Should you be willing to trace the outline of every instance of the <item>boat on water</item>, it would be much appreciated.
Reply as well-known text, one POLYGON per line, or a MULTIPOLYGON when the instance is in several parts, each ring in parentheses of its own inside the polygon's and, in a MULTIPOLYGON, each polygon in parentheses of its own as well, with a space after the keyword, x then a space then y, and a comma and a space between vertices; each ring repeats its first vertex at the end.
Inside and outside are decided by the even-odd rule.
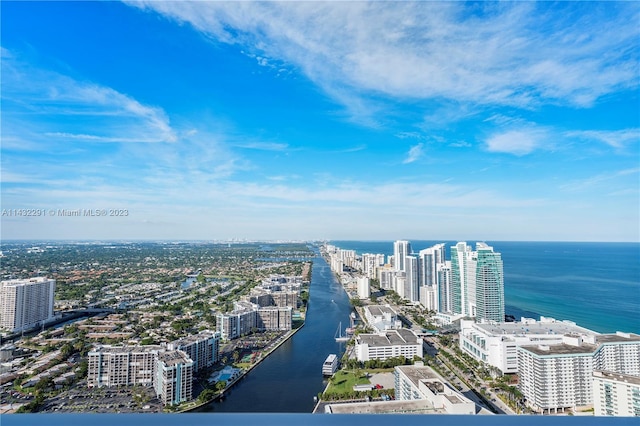
POLYGON ((322 372, 323 376, 331 376, 337 371, 338 365, 338 358, 336 354, 330 354, 325 360, 322 367, 322 372))
POLYGON ((336 329, 335 338, 336 342, 345 342, 350 340, 350 336, 345 331, 345 335, 342 334, 342 324, 340 321, 340 323, 337 330, 336 329))

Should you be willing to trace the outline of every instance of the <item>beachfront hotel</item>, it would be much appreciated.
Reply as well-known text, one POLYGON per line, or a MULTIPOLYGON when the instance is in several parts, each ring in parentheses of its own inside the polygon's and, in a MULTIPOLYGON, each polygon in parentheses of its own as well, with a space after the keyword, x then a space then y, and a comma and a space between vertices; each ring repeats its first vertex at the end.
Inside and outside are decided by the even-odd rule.
POLYGON ((54 304, 55 280, 44 277, 37 277, 27 279, 0 281, 0 329, 12 332, 18 332, 38 326, 54 318, 54 304))
POLYGON ((503 374, 518 373, 517 352, 517 346, 537 344, 552 345, 563 343, 563 335, 580 334, 587 336, 594 336, 598 333, 580 326, 571 321, 560 321, 542 316, 539 321, 528 318, 523 318, 518 322, 491 322, 477 323, 472 320, 460 320, 459 347, 462 351, 477 360, 495 368, 503 374))

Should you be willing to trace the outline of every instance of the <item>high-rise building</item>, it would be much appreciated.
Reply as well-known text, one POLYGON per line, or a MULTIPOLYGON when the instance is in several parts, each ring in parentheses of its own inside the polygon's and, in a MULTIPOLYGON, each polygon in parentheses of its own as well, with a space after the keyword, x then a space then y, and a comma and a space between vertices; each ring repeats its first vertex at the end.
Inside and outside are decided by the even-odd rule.
POLYGON ((109 387, 135 385, 152 386, 155 378, 157 355, 165 350, 162 346, 155 345, 145 346, 102 346, 95 348, 88 353, 88 364, 87 381, 88 387, 109 387))
POLYGON ((381 288, 385 290, 394 290, 395 271, 392 267, 388 266, 384 266, 379 268, 377 272, 377 277, 379 281, 381 288))
POLYGON ((502 259, 500 253, 493 252, 493 248, 483 243, 477 243, 475 252, 464 242, 460 242, 451 248, 451 312, 455 314, 461 314, 468 317, 473 317, 481 321, 494 321, 499 322, 504 321, 504 279, 502 259))
POLYGON ((55 280, 41 277, 27 279, 0 281, 0 328, 12 332, 24 330, 37 326, 54 318, 54 304, 55 280))
POLYGON ((593 372, 593 390, 594 416, 613 416, 640 417, 640 377, 597 370, 593 372))
POLYGON ((397 271, 405 272, 406 268, 405 258, 411 254, 411 246, 409 241, 399 240, 394 242, 394 266, 397 271))
POLYGON ((183 351, 179 351, 162 352, 157 355, 156 374, 156 378, 154 382, 154 387, 159 399, 165 405, 177 405, 192 399, 193 375, 193 362, 183 351))
POLYGON ((562 344, 521 346, 517 346, 519 386, 528 406, 541 413, 553 413, 580 406, 588 406, 594 403, 594 387, 593 371, 601 371, 636 376, 640 375, 640 335, 618 332, 614 334, 605 334, 592 336, 564 335, 562 344))
POLYGON ((473 293, 473 300, 475 305, 475 276, 472 275, 473 271, 472 263, 472 252, 470 247, 464 242, 460 242, 451 248, 451 287, 452 313, 468 316, 475 316, 470 302, 470 297, 473 293))
POLYGON ((283 331, 288 331, 292 329, 292 308, 284 306, 270 306, 266 307, 257 308, 257 317, 256 328, 261 331, 264 330, 272 331, 276 330, 283 331))
POLYGON ((438 281, 437 269, 439 265, 445 262, 445 253, 446 249, 444 244, 441 243, 419 251, 420 269, 420 286, 436 286, 438 281))
POLYGON ((358 277, 357 280, 357 287, 358 297, 361 299, 367 299, 369 298, 371 294, 370 287, 370 279, 367 277, 358 277))
POLYGON ((257 305, 247 302, 235 302, 235 309, 229 313, 220 313, 216 315, 216 330, 220 333, 222 340, 231 340, 252 332, 257 328, 258 316, 258 309, 257 305))
POLYGON ((438 278, 438 312, 452 312, 453 307, 451 285, 451 273, 452 269, 451 265, 451 261, 446 261, 439 265, 437 270, 438 278))
POLYGON ((366 253, 362 255, 362 272, 369 278, 376 278, 376 272, 378 268, 384 264, 384 255, 380 254, 370 254, 366 253))
POLYGON ((204 330, 197 334, 185 337, 169 343, 166 347, 170 350, 180 350, 186 353, 189 358, 193 361, 193 371, 197 372, 202 369, 210 367, 218 361, 219 357, 219 345, 221 337, 220 333, 207 330, 204 330))
POLYGON ((418 258, 414 256, 406 256, 405 259, 405 293, 404 297, 413 302, 419 301, 419 271, 418 258))
POLYGON ((477 248, 477 263, 476 268, 475 291, 476 320, 480 320, 500 322, 504 321, 505 316, 504 297, 504 282, 503 265, 500 253, 495 253, 492 248, 483 243, 478 243, 477 248))

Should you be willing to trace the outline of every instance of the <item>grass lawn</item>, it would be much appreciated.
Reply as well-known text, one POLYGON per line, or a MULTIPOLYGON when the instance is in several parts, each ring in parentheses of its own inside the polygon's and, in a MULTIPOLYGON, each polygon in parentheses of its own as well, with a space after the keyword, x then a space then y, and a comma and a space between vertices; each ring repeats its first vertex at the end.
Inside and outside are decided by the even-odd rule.
POLYGON ((352 391, 353 386, 366 384, 370 384, 369 378, 365 377, 363 370, 360 373, 360 377, 356 377, 354 373, 350 371, 340 370, 333 377, 328 388, 324 394, 340 394, 352 391))

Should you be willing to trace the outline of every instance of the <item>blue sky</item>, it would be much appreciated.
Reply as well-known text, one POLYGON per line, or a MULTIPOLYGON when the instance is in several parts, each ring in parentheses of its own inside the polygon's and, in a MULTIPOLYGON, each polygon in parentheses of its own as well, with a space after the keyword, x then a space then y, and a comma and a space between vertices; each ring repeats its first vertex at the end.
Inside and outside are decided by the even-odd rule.
POLYGON ((1 233, 3 239, 360 239, 640 241, 640 4, 632 2, 370 2, 2 2, 1 233), (127 209, 127 217, 57 217, 57 209, 127 209), (9 209, 43 209, 43 217, 16 217, 9 209))

